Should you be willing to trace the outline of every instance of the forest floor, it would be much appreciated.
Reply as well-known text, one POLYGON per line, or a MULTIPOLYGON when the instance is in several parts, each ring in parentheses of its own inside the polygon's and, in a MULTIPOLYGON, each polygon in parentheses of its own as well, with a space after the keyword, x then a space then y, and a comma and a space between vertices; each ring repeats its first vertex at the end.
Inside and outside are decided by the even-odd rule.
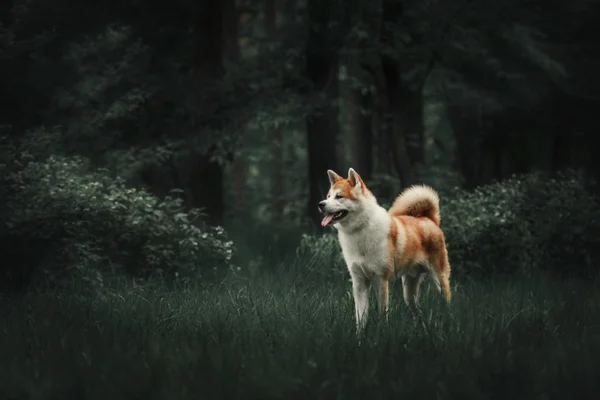
POLYGON ((388 323, 376 318, 373 307, 369 326, 360 346, 356 341, 349 281, 330 283, 312 281, 290 272, 275 273, 250 280, 236 278, 208 288, 176 290, 159 287, 104 289, 92 297, 72 292, 47 292, 2 299, 0 309, 0 399, 315 399, 393 398, 532 399, 596 398, 600 384, 600 293, 598 283, 577 280, 561 281, 546 277, 454 282, 455 293, 451 309, 446 308, 425 284, 422 296, 423 317, 418 324, 401 301, 401 283, 392 285, 392 309, 388 323))

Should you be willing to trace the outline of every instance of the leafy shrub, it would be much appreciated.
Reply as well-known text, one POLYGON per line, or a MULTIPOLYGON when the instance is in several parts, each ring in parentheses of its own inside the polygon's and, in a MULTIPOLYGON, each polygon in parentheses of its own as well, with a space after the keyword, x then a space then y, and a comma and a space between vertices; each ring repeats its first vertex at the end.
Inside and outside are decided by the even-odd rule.
MULTIPOLYGON (((597 198, 586 188, 586 178, 573 172, 568 172, 551 179, 539 174, 514 177, 504 181, 480 187, 473 191, 455 189, 441 198, 442 228, 445 233, 453 275, 527 272, 538 270, 551 270, 556 272, 588 275, 595 272, 592 266, 600 260, 600 209, 597 198)), ((304 236, 297 252, 297 260, 313 273, 324 274, 346 273, 336 235, 325 234, 321 236, 304 236)))
POLYGON ((3 225, 0 229, 0 241, 8 251, 4 252, 3 270, 6 276, 15 283, 28 283, 32 277, 44 276, 56 283, 67 278, 78 277, 90 283, 99 284, 111 273, 127 272, 137 277, 160 276, 184 281, 225 271, 230 267, 234 248, 221 227, 209 228, 198 222, 199 210, 184 212, 181 199, 172 196, 161 200, 145 191, 127 187, 124 180, 111 178, 102 171, 90 171, 83 159, 52 156, 44 161, 29 161, 25 153, 14 158, 12 165, 5 164, 0 167, 2 173, 3 225))
POLYGON ((441 199, 442 215, 442 226, 446 236, 453 272, 463 273, 479 271, 486 273, 493 271, 501 272, 526 271, 541 269, 563 271, 570 269, 586 273, 600 253, 596 250, 600 244, 600 211, 597 200, 586 187, 585 177, 569 171, 554 178, 547 178, 540 174, 531 174, 480 187, 472 192, 458 190, 448 197, 441 199))

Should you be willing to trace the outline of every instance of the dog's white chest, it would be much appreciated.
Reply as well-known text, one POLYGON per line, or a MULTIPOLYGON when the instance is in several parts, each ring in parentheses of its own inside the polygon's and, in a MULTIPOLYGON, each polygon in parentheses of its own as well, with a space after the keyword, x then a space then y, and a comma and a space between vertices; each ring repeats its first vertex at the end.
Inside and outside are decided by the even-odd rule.
POLYGON ((386 241, 381 239, 376 232, 369 233, 365 232, 367 234, 355 235, 346 235, 342 233, 339 236, 340 243, 345 261, 352 274, 352 268, 360 267, 361 270, 374 272, 380 268, 386 265, 387 257, 385 246, 386 241))
POLYGON ((365 259, 372 255, 373 251, 372 243, 368 243, 370 242, 364 238, 355 238, 344 235, 340 235, 340 240, 343 251, 345 256, 346 256, 354 261, 358 261, 360 259, 365 259))

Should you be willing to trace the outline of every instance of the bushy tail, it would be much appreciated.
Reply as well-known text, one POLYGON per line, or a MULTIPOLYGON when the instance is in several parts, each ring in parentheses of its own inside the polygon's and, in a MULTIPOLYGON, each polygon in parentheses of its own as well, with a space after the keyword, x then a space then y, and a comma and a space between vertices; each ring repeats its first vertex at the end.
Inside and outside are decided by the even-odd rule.
POLYGON ((397 216, 404 215, 416 217, 425 217, 431 219, 436 225, 440 226, 439 198, 437 192, 429 186, 423 185, 415 185, 404 190, 395 200, 388 212, 391 216, 397 216))

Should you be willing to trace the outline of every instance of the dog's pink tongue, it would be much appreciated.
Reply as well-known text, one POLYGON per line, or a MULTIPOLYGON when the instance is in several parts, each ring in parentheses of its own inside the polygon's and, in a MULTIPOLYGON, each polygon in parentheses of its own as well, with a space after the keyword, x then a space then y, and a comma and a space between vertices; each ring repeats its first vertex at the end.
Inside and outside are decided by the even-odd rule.
POLYGON ((333 219, 333 215, 329 214, 325 216, 322 221, 321 224, 323 227, 327 226, 332 220, 333 219))

